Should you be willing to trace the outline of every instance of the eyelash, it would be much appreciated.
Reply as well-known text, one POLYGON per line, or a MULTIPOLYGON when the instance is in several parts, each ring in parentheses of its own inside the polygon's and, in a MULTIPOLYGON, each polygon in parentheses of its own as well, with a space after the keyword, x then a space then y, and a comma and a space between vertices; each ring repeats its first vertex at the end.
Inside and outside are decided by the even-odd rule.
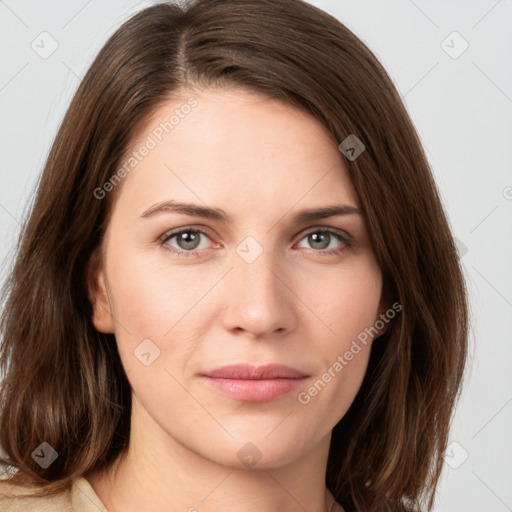
MULTIPOLYGON (((177 254, 184 257, 198 257, 203 250, 193 250, 189 251, 179 250, 170 247, 166 242, 175 237, 183 233, 200 233, 210 238, 207 232, 201 228, 197 227, 185 227, 173 232, 164 234, 159 240, 162 247, 174 254, 177 254)), ((299 242, 312 233, 321 234, 328 233, 335 236, 342 244, 341 246, 335 249, 325 250, 316 250, 312 249, 313 252, 321 256, 338 255, 348 248, 352 247, 350 239, 339 231, 324 227, 322 228, 314 228, 307 231, 299 241, 299 242)))

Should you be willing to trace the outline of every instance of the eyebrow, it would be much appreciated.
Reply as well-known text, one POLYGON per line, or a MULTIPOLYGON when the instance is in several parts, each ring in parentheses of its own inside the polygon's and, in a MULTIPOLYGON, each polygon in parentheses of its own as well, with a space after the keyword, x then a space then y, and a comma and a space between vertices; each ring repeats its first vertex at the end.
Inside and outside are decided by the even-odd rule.
MULTIPOLYGON (((225 222, 230 222, 231 218, 223 209, 208 207, 197 204, 173 200, 167 200, 154 204, 142 213, 141 218, 150 218, 157 215, 167 213, 175 213, 205 218, 225 222)), ((304 209, 296 212, 292 218, 292 223, 297 224, 342 215, 362 215, 361 210, 355 206, 349 205, 333 205, 316 208, 304 209)))

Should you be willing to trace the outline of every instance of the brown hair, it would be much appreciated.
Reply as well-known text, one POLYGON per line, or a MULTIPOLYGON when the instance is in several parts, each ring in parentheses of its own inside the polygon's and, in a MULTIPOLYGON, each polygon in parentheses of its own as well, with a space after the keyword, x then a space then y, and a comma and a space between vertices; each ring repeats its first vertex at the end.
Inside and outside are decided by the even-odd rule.
POLYGON ((365 150, 356 160, 346 159, 384 278, 385 292, 403 307, 385 334, 374 343, 365 380, 349 410, 333 430, 325 483, 347 512, 432 509, 454 406, 459 392, 466 360, 468 320, 466 290, 453 238, 421 143, 393 83, 372 52, 338 20, 301 0, 195 0, 186 5, 160 4, 141 11, 121 26, 102 48, 79 87, 59 129, 44 170, 30 215, 22 228, 15 264, 5 287, 5 304, 1 320, 3 381, 1 385, 0 443, 5 453, 0 461, 19 469, 12 482, 35 482, 45 494, 68 489, 73 478, 112 464, 128 443, 130 427, 131 389, 120 359, 114 335, 97 332, 92 323, 92 308, 86 291, 86 273, 91 255, 102 239, 114 194, 101 201, 93 193, 113 176, 136 132, 165 100, 184 87, 240 86, 307 110, 323 123, 338 144, 352 133, 365 144, 365 150), (44 470, 30 456, 44 440, 58 452, 58 458, 44 470))

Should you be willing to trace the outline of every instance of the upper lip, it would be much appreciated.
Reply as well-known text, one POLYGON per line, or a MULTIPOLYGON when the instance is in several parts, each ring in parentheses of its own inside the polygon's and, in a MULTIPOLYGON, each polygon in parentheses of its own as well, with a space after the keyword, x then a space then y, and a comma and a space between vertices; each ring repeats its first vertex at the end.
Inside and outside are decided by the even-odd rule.
POLYGON ((288 366, 280 364, 270 364, 262 366, 256 366, 249 364, 231 364, 204 373, 205 376, 216 378, 239 379, 254 380, 284 378, 301 378, 309 376, 298 370, 288 366))

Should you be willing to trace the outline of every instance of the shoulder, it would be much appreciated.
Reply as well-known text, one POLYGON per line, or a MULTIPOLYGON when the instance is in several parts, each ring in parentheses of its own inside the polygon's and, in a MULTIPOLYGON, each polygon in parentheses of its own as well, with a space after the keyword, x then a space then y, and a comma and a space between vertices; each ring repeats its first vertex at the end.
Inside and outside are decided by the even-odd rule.
POLYGON ((70 496, 69 492, 50 497, 39 497, 32 495, 37 491, 36 487, 17 485, 7 479, 5 480, 0 480, 0 511, 5 512, 72 512, 70 496))
POLYGON ((99 499, 86 479, 82 477, 74 480, 71 490, 52 496, 42 497, 34 495, 38 488, 31 486, 27 486, 15 484, 8 479, 0 479, 0 512, 108 512, 103 504, 99 499))

